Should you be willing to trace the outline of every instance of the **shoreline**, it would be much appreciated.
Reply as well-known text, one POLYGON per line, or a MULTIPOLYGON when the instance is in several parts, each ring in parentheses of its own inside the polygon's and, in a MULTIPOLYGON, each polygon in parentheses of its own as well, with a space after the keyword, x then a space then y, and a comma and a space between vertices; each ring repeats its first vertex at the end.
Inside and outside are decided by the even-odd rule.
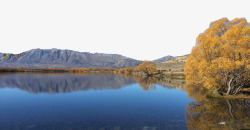
MULTIPOLYGON (((37 73, 35 72, 44 73, 106 73, 123 74, 128 74, 136 76, 144 77, 148 77, 143 72, 133 71, 128 71, 124 70, 124 68, 117 69, 105 68, 73 68, 69 69, 53 68, 36 68, 32 69, 24 68, 0 68, 0 73, 27 73, 37 73)), ((163 78, 168 77, 166 78, 181 79, 185 79, 185 77, 184 73, 167 73, 163 71, 159 70, 159 71, 153 74, 152 73, 152 77, 159 78, 163 78)))

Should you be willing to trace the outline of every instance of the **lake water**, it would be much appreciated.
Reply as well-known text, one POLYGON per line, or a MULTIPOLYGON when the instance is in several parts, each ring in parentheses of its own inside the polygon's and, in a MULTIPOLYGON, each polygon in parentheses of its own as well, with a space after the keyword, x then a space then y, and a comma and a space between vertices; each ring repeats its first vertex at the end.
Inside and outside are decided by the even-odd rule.
POLYGON ((249 108, 250 104, 249 100, 217 101, 204 101, 198 93, 202 93, 202 90, 192 89, 185 91, 185 80, 177 80, 169 79, 161 80, 133 78, 129 76, 123 76, 108 74, 34 74, 17 73, 15 74, 0 74, 0 129, 33 129, 37 130, 42 129, 76 129, 99 130, 141 130, 198 129, 210 128, 225 129, 235 129, 250 128, 250 113, 249 108))

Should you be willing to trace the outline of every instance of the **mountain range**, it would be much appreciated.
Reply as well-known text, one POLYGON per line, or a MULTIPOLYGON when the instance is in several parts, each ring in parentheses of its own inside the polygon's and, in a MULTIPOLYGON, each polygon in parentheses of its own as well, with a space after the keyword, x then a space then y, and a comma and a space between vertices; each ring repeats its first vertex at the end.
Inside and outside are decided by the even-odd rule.
POLYGON ((87 52, 79 52, 70 50, 50 49, 34 49, 18 54, 12 54, 0 53, 0 67, 26 68, 117 68, 134 67, 140 64, 143 61, 140 61, 130 58, 116 54, 91 53, 87 52))
MULTIPOLYGON (((118 68, 135 67, 142 63, 142 61, 130 58, 117 54, 92 53, 86 52, 79 52, 70 50, 50 49, 33 49, 19 54, 1 53, 0 54, 0 67, 17 68, 66 68, 64 69, 73 68, 118 68)), ((155 60, 157 62, 162 62, 174 58, 171 56, 168 56, 155 60)))

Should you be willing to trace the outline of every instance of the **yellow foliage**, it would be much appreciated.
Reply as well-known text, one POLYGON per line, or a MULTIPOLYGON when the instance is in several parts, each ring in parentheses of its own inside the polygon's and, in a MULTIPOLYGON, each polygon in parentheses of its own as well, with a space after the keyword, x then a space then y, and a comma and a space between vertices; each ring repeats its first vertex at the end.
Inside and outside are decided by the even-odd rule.
POLYGON ((2 60, 7 58, 6 54, 3 54, 3 57, 1 58, 2 60))
POLYGON ((203 102, 197 103, 189 103, 186 107, 186 111, 185 118, 187 126, 188 129, 193 130, 234 130, 245 129, 249 129, 249 119, 250 119, 248 111, 250 104, 247 100, 221 100, 216 102, 210 101, 203 102), (222 125, 223 121, 225 124, 222 125))
POLYGON ((156 85, 157 81, 155 78, 151 77, 144 77, 146 78, 138 77, 137 76, 133 78, 136 80, 140 87, 142 87, 142 89, 146 91, 151 90, 155 90, 156 88, 155 83, 156 85))
POLYGON ((184 72, 186 76, 187 83, 194 84, 199 84, 203 85, 208 88, 226 89, 227 83, 232 77, 236 77, 232 84, 236 85, 235 89, 236 88, 240 86, 249 87, 249 66, 250 60, 249 56, 250 52, 250 27, 245 18, 235 19, 230 21, 226 18, 224 18, 211 23, 209 28, 202 34, 197 37, 196 44, 187 60, 184 72))
POLYGON ((148 76, 151 75, 157 71, 156 66, 155 68, 156 63, 155 62, 145 61, 143 62, 138 66, 134 68, 135 71, 142 72, 146 73, 148 76))

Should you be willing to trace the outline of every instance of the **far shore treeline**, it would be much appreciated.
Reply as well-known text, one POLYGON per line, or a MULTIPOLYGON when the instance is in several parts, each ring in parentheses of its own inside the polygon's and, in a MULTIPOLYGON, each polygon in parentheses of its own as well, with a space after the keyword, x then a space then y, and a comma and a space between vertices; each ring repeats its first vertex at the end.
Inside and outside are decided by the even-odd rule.
POLYGON ((21 68, 0 68, 0 72, 56 72, 60 73, 65 72, 71 72, 75 73, 80 72, 104 72, 109 73, 126 74, 131 74, 135 72, 142 72, 148 76, 152 76, 156 74, 158 74, 155 65, 157 63, 149 61, 144 61, 143 63, 138 66, 134 68, 129 67, 117 69, 111 68, 75 68, 69 69, 51 68, 41 68, 37 69, 21 68))

